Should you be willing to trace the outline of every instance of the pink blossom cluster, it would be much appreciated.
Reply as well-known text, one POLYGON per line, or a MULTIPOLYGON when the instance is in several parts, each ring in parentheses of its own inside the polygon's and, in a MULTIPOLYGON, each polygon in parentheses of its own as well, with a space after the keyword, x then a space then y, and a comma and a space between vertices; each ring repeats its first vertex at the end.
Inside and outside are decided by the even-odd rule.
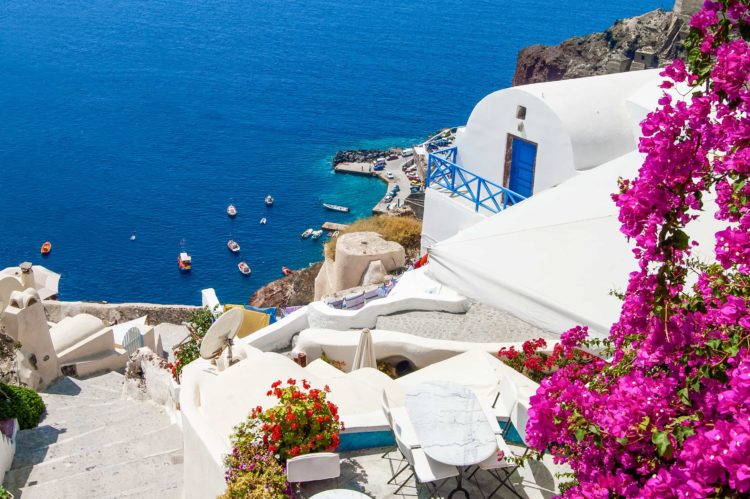
MULTIPOLYGON (((750 48, 747 41, 750 22, 749 0, 706 1, 701 11, 693 17, 688 42, 688 65, 678 59, 664 70, 663 94, 657 109, 644 120, 639 148, 646 158, 635 180, 620 180, 620 191, 614 195, 623 234, 633 242, 638 268, 630 275, 620 317, 609 332, 615 348, 612 358, 582 365, 567 365, 543 381, 532 399, 527 431, 530 445, 571 466, 576 479, 564 493, 569 497, 697 497, 750 495, 750 179, 750 48), (714 261, 695 261, 689 226, 698 218, 713 215, 724 227, 715 234, 714 261)), ((567 351, 585 341, 586 329, 578 327, 563 334, 562 343, 567 351)))

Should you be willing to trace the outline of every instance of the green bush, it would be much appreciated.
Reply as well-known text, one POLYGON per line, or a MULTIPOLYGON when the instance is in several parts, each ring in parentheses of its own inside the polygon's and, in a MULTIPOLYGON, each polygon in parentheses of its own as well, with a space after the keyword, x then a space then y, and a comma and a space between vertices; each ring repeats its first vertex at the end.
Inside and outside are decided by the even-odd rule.
POLYGON ((13 418, 17 418, 21 430, 30 429, 37 426, 46 407, 40 396, 33 390, 29 388, 14 385, 0 384, 0 420, 13 418))
POLYGON ((0 499, 10 499, 11 497, 10 493, 1 485, 0 486, 0 499))

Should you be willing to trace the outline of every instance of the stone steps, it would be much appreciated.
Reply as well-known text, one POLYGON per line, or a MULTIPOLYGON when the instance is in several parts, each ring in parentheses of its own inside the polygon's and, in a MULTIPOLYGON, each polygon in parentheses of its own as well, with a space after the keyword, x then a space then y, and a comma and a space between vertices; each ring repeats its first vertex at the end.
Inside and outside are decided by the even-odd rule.
POLYGON ((31 498, 158 497, 163 498, 182 497, 182 436, 180 428, 172 423, 163 409, 147 401, 121 399, 124 376, 111 372, 104 375, 86 379, 63 378, 51 386, 47 393, 41 394, 47 405, 47 414, 39 427, 18 432, 16 455, 11 469, 6 473, 4 484, 16 497, 31 498))

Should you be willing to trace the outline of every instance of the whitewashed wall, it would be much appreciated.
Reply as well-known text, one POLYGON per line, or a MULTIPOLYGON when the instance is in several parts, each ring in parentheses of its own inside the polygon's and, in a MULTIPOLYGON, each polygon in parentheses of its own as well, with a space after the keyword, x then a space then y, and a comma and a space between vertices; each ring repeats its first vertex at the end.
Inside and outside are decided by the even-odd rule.
POLYGON ((454 235, 459 231, 486 219, 486 216, 476 212, 465 204, 462 200, 450 198, 447 194, 428 188, 425 193, 425 207, 422 230, 421 242, 422 254, 434 244, 454 235))

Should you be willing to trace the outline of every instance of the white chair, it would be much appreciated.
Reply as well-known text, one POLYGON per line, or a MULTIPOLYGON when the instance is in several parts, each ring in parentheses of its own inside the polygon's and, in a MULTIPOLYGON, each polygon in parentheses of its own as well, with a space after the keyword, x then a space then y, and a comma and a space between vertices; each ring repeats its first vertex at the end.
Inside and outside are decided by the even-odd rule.
MULTIPOLYGON (((519 457, 524 458, 530 450, 526 443, 526 427, 528 420, 528 404, 519 400, 515 405, 514 409, 511 413, 510 421, 518 433, 525 448, 524 453, 519 457)), ((487 497, 492 497, 503 485, 519 498, 523 497, 518 493, 510 482, 511 477, 513 476, 520 466, 520 465, 513 463, 512 467, 506 467, 501 470, 505 475, 503 479, 498 475, 496 475, 500 482, 497 488, 487 497)), ((512 456, 514 455, 506 452, 506 456, 512 456)))
MULTIPOLYGON (((498 451, 503 453, 503 458, 499 459, 497 454, 492 455, 477 465, 477 466, 468 477, 470 480, 480 470, 488 472, 498 480, 502 484, 507 477, 508 470, 514 467, 513 454, 502 436, 503 430, 498 421, 492 408, 482 403, 482 408, 488 421, 494 432, 498 451), (498 474, 501 469, 505 476, 498 474)), ((477 482, 477 487, 484 498, 484 492, 477 482)), ((491 497, 500 488, 498 487, 489 497, 491 497)))
POLYGON ((415 478, 418 493, 420 485, 425 485, 428 489, 430 493, 428 497, 432 498, 446 481, 451 478, 459 475, 459 470, 454 466, 445 464, 434 460, 427 456, 423 449, 410 447, 404 443, 399 432, 398 427, 395 428, 394 435, 397 446, 413 472, 401 483, 393 494, 396 495, 407 483, 411 477, 415 478))
MULTIPOLYGON (((383 390, 381 396, 381 406, 395 439, 395 435, 397 431, 403 436, 405 436, 406 445, 411 448, 419 447, 416 435, 407 414, 405 412, 404 408, 393 408, 402 410, 397 410, 398 423, 394 420, 393 409, 391 408, 386 390, 383 390)), ((408 463, 395 470, 391 466, 392 476, 387 483, 393 483, 399 475, 409 467, 408 463)), ((397 449, 397 445, 385 451, 380 458, 385 458, 392 462, 394 460, 388 456, 397 449)), ((401 453, 401 459, 396 458, 395 460, 402 462, 406 461, 406 457, 401 453)))
POLYGON ((492 405, 495 418, 504 422, 503 431, 504 436, 510 427, 510 423, 511 415, 518 401, 518 392, 514 383, 506 376, 501 376, 498 383, 498 392, 492 405))
POLYGON ((321 452, 319 453, 312 453, 294 457, 287 460, 286 465, 286 471, 287 481, 291 484, 296 484, 298 488, 300 483, 337 478, 341 475, 340 459, 337 453, 321 452))

